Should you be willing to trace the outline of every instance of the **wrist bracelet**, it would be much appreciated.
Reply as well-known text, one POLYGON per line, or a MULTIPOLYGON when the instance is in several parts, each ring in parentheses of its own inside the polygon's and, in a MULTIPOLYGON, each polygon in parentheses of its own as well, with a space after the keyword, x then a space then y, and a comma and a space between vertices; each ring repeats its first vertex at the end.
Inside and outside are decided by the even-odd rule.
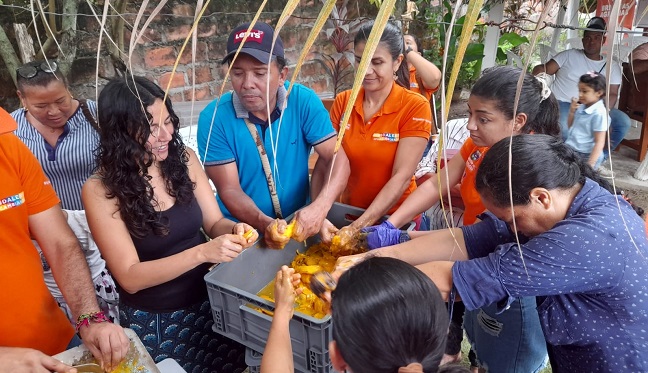
POLYGON ((112 322, 105 314, 102 310, 97 312, 94 312, 80 315, 77 320, 75 327, 76 332, 79 333, 81 326, 89 326, 90 322, 97 323, 108 322, 112 322))

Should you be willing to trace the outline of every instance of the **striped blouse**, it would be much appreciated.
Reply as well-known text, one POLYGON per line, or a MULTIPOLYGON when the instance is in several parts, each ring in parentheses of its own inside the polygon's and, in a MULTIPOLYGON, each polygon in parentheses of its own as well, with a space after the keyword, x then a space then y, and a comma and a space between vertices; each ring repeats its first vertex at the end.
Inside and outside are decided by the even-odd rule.
MULTIPOLYGON (((83 210, 81 199, 81 189, 84 183, 93 172, 95 167, 95 159, 93 153, 99 142, 99 136, 95 129, 87 120, 80 106, 76 112, 70 117, 65 126, 64 131, 59 138, 55 147, 50 146, 40 134, 28 121, 26 117, 27 110, 21 108, 11 113, 12 117, 17 121, 18 127, 15 133, 34 154, 39 161, 45 173, 50 180, 62 203, 63 209, 76 210, 83 210)), ((95 102, 88 100, 87 105, 91 113, 96 117, 97 110, 95 102)))

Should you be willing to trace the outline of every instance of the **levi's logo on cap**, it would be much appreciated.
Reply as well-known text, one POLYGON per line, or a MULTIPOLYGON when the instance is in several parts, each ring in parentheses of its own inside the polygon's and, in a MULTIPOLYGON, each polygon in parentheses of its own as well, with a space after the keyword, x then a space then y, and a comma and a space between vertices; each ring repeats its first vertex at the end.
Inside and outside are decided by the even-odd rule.
MULTIPOLYGON (((249 31, 248 37, 245 42, 249 42, 253 41, 258 43, 261 44, 263 40, 264 36, 264 32, 260 30, 256 30, 254 29, 249 31)), ((234 43, 239 43, 243 41, 247 32, 244 30, 234 35, 234 43)))

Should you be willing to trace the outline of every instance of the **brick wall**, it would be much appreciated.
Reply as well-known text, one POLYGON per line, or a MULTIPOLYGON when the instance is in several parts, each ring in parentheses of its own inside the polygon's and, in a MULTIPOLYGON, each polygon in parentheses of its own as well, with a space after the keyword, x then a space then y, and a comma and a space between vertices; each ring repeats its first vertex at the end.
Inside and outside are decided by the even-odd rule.
MULTIPOLYGON (((173 67, 192 24, 196 5, 176 0, 171 0, 149 25, 132 52, 130 63, 135 74, 146 76, 165 88, 170 83, 169 95, 176 102, 212 99, 218 95, 226 72, 220 62, 225 53, 226 39, 231 29, 237 25, 252 19, 261 0, 214 0, 200 22, 197 31, 198 36, 194 63, 192 65, 191 40, 187 46, 174 73, 173 67), (195 71, 195 85, 192 84, 195 71)), ((81 6, 78 19, 79 37, 77 55, 69 81, 72 93, 77 97, 96 98, 96 72, 99 76, 99 91, 106 82, 106 78, 114 77, 116 72, 107 53, 105 35, 100 59, 98 65, 96 60, 99 26, 87 6, 81 6)), ((302 0, 295 12, 280 33, 284 43, 290 77, 322 4, 319 0, 302 0)), ((297 81, 323 94, 333 91, 331 81, 319 64, 315 62, 313 52, 333 53, 333 49, 321 33, 303 66, 297 81)), ((5 67, 0 59, 0 105, 11 111, 18 106, 13 86, 5 67)), ((285 5, 285 0, 270 0, 260 19, 274 25, 285 5)), ((132 25, 139 10, 140 1, 133 1, 124 19, 132 25)), ((129 46, 132 27, 126 28, 124 45, 129 46)), ((157 2, 151 2, 147 14, 153 10, 157 2)), ((140 28, 148 18, 144 17, 140 23, 140 28)), ((224 91, 232 88, 227 83, 224 91)))
MULTIPOLYGON (((179 63, 174 73, 173 68, 192 25, 195 6, 183 3, 177 3, 166 6, 148 27, 144 35, 135 48, 131 58, 134 74, 143 75, 156 82, 164 89, 170 84, 169 94, 174 102, 197 100, 209 100, 218 96, 226 73, 226 67, 220 63, 225 54, 226 42, 230 31, 237 25, 252 19, 256 9, 245 8, 252 13, 244 14, 240 11, 230 13, 217 8, 206 11, 198 26, 195 62, 192 64, 192 45, 190 40, 180 58, 179 63)), ((312 27, 310 26, 320 9, 320 2, 302 1, 302 4, 280 32, 289 64, 289 76, 292 76, 294 66, 297 61, 312 27)), ((303 65, 298 81, 321 93, 329 92, 330 79, 318 63, 314 61, 312 52, 303 65)), ((90 97, 95 97, 93 82, 88 80, 85 73, 70 80, 72 89, 90 97)), ((96 42, 93 38, 86 38, 83 43, 84 47, 79 53, 79 60, 90 59, 94 65, 96 42)), ((265 12, 260 19, 274 25, 283 7, 282 3, 268 5, 265 12)), ((99 70, 102 76, 114 76, 115 72, 110 63, 110 59, 106 57, 99 70)), ((311 51, 325 51, 329 48, 322 34, 311 51)), ((128 9, 133 14, 126 19, 133 24, 137 9, 128 9)), ((125 35, 125 42, 128 46, 131 34, 128 30, 125 35)), ((223 89, 230 90, 231 86, 228 82, 223 89)), ((89 71, 93 76, 95 71, 94 66, 89 71)))

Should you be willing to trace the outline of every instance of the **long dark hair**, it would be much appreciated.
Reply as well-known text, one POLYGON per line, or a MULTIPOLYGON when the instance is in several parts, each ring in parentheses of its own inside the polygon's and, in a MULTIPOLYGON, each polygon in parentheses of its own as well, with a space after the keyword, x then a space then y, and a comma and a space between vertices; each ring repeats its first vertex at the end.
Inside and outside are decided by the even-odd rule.
POLYGON ((511 148, 513 162, 510 171, 513 176, 511 181, 512 187, 511 193, 514 205, 527 205, 530 201, 530 193, 533 188, 540 187, 549 190, 569 189, 578 184, 584 184, 586 178, 590 178, 609 191, 613 193, 611 185, 597 173, 569 146, 560 139, 546 135, 534 134, 536 135, 520 135, 507 138, 501 140, 489 149, 479 167, 476 177, 476 188, 480 195, 487 198, 497 206, 506 206, 510 205, 509 186, 509 144, 511 148))
POLYGON ((355 266, 342 275, 336 288, 332 293, 333 337, 339 347, 340 353, 353 372, 392 373, 412 363, 421 363, 425 372, 437 372, 444 352, 449 321, 447 311, 438 289, 431 280, 416 268, 398 259, 382 257, 372 257, 355 266))
MULTIPOLYGON (((402 53, 404 56, 405 46, 403 36, 401 31, 393 22, 388 22, 385 27, 380 39, 380 43, 387 48, 393 60, 396 60, 402 53)), ((397 78, 396 83, 407 89, 410 89, 409 71, 405 59, 403 59, 396 73, 397 78)), ((374 22, 369 22, 360 27, 354 39, 354 44, 366 42, 370 34, 374 24, 374 22)))
MULTIPOLYGON (((127 76, 111 80, 102 91, 98 99, 98 117, 100 128, 100 145, 96 154, 98 172, 108 193, 108 197, 118 199, 121 216, 131 235, 140 238, 151 232, 157 235, 166 235, 168 231, 167 223, 161 220, 153 206, 154 198, 154 191, 149 181, 148 168, 153 164, 154 156, 145 146, 150 134, 150 121, 152 117, 146 109, 156 101, 164 99, 164 90, 146 78, 127 76)), ((173 124, 174 132, 168 146, 168 156, 161 164, 161 172, 166 184, 167 193, 176 198, 176 203, 187 204, 192 198, 194 184, 190 179, 187 166, 188 156, 184 145, 178 133, 179 119, 173 110, 170 99, 166 98, 165 104, 173 124)))
POLYGON ((526 124, 520 129, 521 133, 528 133, 545 134, 560 137, 560 132, 558 103, 552 92, 546 99, 542 99, 543 84, 532 75, 516 67, 510 66, 497 66, 485 70, 483 74, 477 81, 471 90, 471 94, 487 100, 495 102, 497 109, 503 113, 509 120, 513 120, 514 106, 518 80, 521 74, 525 74, 516 114, 524 113, 527 117, 526 124))

